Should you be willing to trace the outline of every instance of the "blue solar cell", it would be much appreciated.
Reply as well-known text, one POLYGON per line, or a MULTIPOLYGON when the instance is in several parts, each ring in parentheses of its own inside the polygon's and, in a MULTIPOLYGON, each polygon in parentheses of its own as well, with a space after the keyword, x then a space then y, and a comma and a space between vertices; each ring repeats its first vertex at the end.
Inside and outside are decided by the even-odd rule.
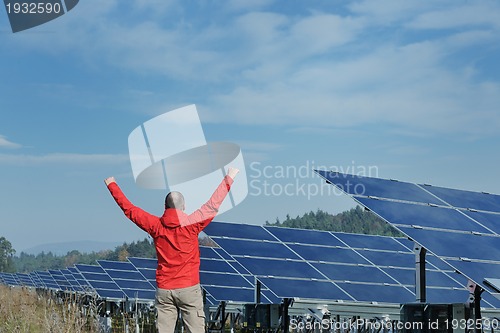
POLYGON ((491 307, 496 308, 500 308, 500 298, 498 298, 487 293, 483 293, 481 296, 481 297, 483 300, 484 301, 480 304, 483 306, 491 307), (487 305, 484 303, 487 302, 487 305))
POLYGON ((63 290, 67 291, 71 291, 73 290, 71 285, 67 279, 65 277, 60 270, 50 270, 47 272, 49 272, 60 287, 63 290))
POLYGON ((108 270, 117 270, 132 271, 136 271, 134 265, 129 262, 110 261, 106 260, 98 260, 97 262, 103 269, 108 270))
POLYGON ((234 269, 230 266, 228 262, 221 260, 204 260, 200 262, 200 271, 215 272, 222 272, 233 273, 234 269))
POLYGON ((203 231, 210 237, 226 237, 247 239, 276 241, 276 239, 266 231, 263 227, 259 226, 242 224, 238 224, 215 222, 211 222, 203 231))
POLYGON ((453 273, 449 273, 456 279, 454 280, 450 277, 442 272, 432 271, 426 271, 426 278, 428 286, 445 287, 454 288, 464 288, 467 282, 463 277, 457 276, 453 273), (461 284, 455 280, 464 282, 461 284))
POLYGON ((92 273, 82 272, 83 277, 88 281, 112 281, 111 277, 107 274, 102 273, 100 274, 96 273, 92 273))
POLYGON ((402 238, 396 237, 398 238, 394 238, 395 240, 396 241, 406 248, 410 252, 412 252, 414 248, 414 243, 413 241, 406 238, 402 238))
POLYGON ((293 298, 297 297, 307 299, 339 300, 350 300, 352 299, 331 282, 310 280, 299 280, 275 278, 259 278, 259 280, 275 294, 280 298, 293 298))
POLYGON ((426 258, 427 268, 436 268, 442 270, 452 270, 452 267, 447 263, 438 257, 435 256, 431 254, 427 253, 426 258))
POLYGON ((47 272, 39 271, 37 273, 40 278, 43 282, 47 288, 51 289, 58 290, 61 288, 53 278, 51 274, 47 272))
POLYGON ((115 290, 119 291, 121 290, 118 286, 114 281, 99 281, 89 280, 89 284, 94 288, 97 290, 98 289, 115 290))
POLYGON ((500 195, 489 194, 483 193, 460 190, 426 185, 421 185, 427 190, 440 198, 452 206, 462 208, 469 208, 479 210, 495 212, 500 212, 500 195))
POLYGON ((144 278, 142 274, 138 271, 129 271, 109 270, 105 270, 112 279, 119 279, 140 280, 144 280, 144 278))
POLYGON ((78 264, 74 266, 82 273, 84 272, 93 273, 101 273, 101 274, 105 273, 102 267, 95 265, 90 265, 78 264))
POLYGON ((369 263, 353 251, 349 249, 341 248, 319 247, 315 246, 303 245, 290 245, 290 248, 300 255, 303 258, 309 261, 321 261, 335 263, 367 264, 369 263))
POLYGON ((234 268, 236 272, 242 275, 251 275, 251 273, 244 267, 238 262, 233 260, 234 261, 228 261, 233 268, 234 268))
POLYGON ((355 196, 373 196, 383 198, 417 202, 439 204, 443 204, 441 201, 423 190, 414 184, 410 183, 382 179, 366 177, 361 177, 329 171, 317 171, 321 176, 346 193, 355 196))
POLYGON ((426 288, 426 296, 427 302, 432 303, 466 303, 469 297, 469 292, 464 288, 459 290, 457 289, 448 289, 426 288))
POLYGON ((500 235, 500 214, 485 213, 483 212, 464 211, 465 214, 472 218, 479 223, 488 228, 495 233, 500 235))
POLYGON ((2 273, 3 279, 3 280, 7 285, 12 286, 19 286, 20 284, 19 280, 18 279, 15 275, 16 274, 8 273, 2 273))
POLYGON ((470 234, 457 233, 420 229, 401 227, 401 231, 419 242, 423 246, 431 251, 435 254, 441 257, 458 257, 475 259, 492 260, 494 261, 499 259, 500 237, 493 237, 470 234))
POLYGON ((246 303, 250 303, 254 301, 254 290, 250 289, 236 288, 227 288, 215 286, 202 286, 206 291, 210 293, 216 302, 215 303, 222 301, 229 301, 246 303))
POLYGON ((146 290, 154 290, 153 286, 150 283, 143 279, 144 280, 127 280, 117 279, 113 281, 122 289, 146 290))
MULTIPOLYGON (((461 285, 442 272, 437 271, 433 270, 426 270, 426 285, 430 287, 438 287, 459 288, 464 286, 461 285)), ((386 268, 382 269, 390 275, 399 282, 404 285, 415 285, 416 277, 416 269, 386 268)))
POLYGON ((157 259, 130 257, 126 258, 137 268, 143 268, 156 269, 158 264, 157 263, 157 259))
POLYGON ((415 301, 415 295, 410 291, 401 286, 385 285, 365 285, 346 283, 339 283, 337 285, 358 301, 370 302, 377 301, 375 302, 392 303, 405 303, 415 301))
POLYGON ((377 266, 394 266, 392 267, 415 268, 415 258, 414 254, 406 252, 384 252, 368 250, 356 250, 360 255, 364 257, 371 263, 377 266))
MULTIPOLYGON (((408 252, 408 249, 396 241, 391 237, 378 236, 370 235, 352 234, 344 233, 332 233, 350 247, 353 248, 364 249, 362 248, 379 250, 398 251, 404 251, 408 252)), ((403 239, 404 242, 407 239, 403 239)))
POLYGON ((208 258, 217 259, 221 259, 218 253, 211 247, 200 246, 200 258, 208 258))
POLYGON ((139 269, 139 272, 148 280, 155 280, 156 278, 156 270, 148 269, 139 269))
POLYGON ((275 227, 265 227, 265 228, 283 242, 288 243, 314 244, 318 245, 335 246, 346 246, 328 232, 324 231, 305 230, 285 228, 275 227))
POLYGON ((358 198, 359 202, 392 224, 399 225, 428 227, 471 232, 487 233, 491 234, 491 232, 472 220, 468 218, 461 213, 454 209, 444 208, 422 205, 417 205, 391 201, 378 200, 367 198, 358 198))
POLYGON ((260 257, 277 258, 285 258, 298 259, 300 258, 282 244, 278 243, 265 242, 259 241, 236 240, 230 239, 217 239, 216 242, 225 250, 232 255, 244 255, 260 257))
POLYGON ((354 266, 350 265, 330 264, 313 264, 313 266, 325 274, 329 279, 339 281, 371 282, 376 283, 397 283, 379 269, 375 267, 371 266, 354 266))
POLYGON ((203 286, 210 285, 222 286, 235 287, 240 287, 253 288, 253 285, 240 275, 232 274, 227 274, 212 272, 200 272, 200 281, 203 286))
POLYGON ((20 285, 31 287, 34 287, 34 284, 32 280, 28 274, 22 273, 16 273, 17 277, 19 281, 20 285))
POLYGON ((403 285, 415 285, 415 276, 416 272, 415 269, 407 268, 383 267, 385 268, 380 268, 394 279, 393 282, 389 282, 393 284, 394 284, 394 280, 395 280, 398 282, 403 285))
POLYGON ((232 260, 232 257, 228 254, 223 249, 219 248, 214 248, 214 250, 220 257, 221 258, 225 260, 232 260))
POLYGON ((125 297, 126 295, 120 290, 97 289, 96 289, 96 291, 98 295, 100 298, 109 299, 121 300, 125 299, 125 297))
POLYGON ((486 289, 495 292, 488 285, 484 283, 484 280, 488 278, 500 278, 500 262, 495 263, 487 263, 470 261, 454 260, 447 260, 451 265, 466 276, 486 289))
POLYGON ((282 299, 278 297, 271 291, 266 289, 267 290, 262 290, 261 293, 264 297, 262 298, 262 302, 264 303, 268 302, 265 300, 267 299, 270 304, 280 304, 282 301, 282 299))
POLYGON ((297 278, 301 278, 305 277, 319 279, 325 279, 325 277, 318 272, 311 266, 305 262, 266 259, 246 258, 238 258, 238 261, 254 275, 265 276, 275 276, 297 278))

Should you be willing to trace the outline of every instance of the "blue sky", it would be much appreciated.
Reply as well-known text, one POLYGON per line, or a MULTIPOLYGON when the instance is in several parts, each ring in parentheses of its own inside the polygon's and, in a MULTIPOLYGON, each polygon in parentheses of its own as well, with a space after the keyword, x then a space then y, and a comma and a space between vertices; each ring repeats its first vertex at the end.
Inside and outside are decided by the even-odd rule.
POLYGON ((82 240, 130 242, 146 235, 122 216, 103 184, 103 179, 113 174, 132 201, 155 214, 161 214, 164 192, 141 189, 135 185, 128 156, 127 137, 134 128, 159 114, 190 104, 196 103, 207 141, 230 141, 242 146, 250 192, 243 203, 220 216, 219 220, 258 224, 321 209, 335 214, 354 206, 351 200, 326 188, 318 177, 307 171, 322 166, 347 172, 464 189, 500 193, 499 163, 500 115, 500 4, 496 1, 399 1, 377 0, 355 1, 275 1, 85 0, 57 20, 13 35, 3 6, 0 11, 0 234, 10 240, 17 252, 39 244, 82 240))

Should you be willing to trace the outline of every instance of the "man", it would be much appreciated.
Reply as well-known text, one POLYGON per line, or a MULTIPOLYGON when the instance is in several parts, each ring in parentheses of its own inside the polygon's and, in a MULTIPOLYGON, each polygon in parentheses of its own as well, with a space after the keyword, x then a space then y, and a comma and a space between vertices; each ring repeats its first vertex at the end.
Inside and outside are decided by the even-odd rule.
POLYGON ((186 328, 190 333, 203 333, 205 329, 205 317, 199 277, 200 256, 199 252, 198 235, 215 217, 221 204, 229 191, 235 177, 239 170, 235 168, 229 168, 227 174, 210 198, 204 205, 190 215, 184 213, 185 205, 184 198, 180 192, 170 192, 165 199, 165 210, 161 217, 154 216, 135 206, 126 198, 113 177, 105 178, 105 183, 114 199, 127 217, 143 230, 152 236, 156 248, 158 263, 156 274, 157 287, 156 304, 158 312, 158 329, 160 333, 174 333, 179 310, 180 311, 186 328))

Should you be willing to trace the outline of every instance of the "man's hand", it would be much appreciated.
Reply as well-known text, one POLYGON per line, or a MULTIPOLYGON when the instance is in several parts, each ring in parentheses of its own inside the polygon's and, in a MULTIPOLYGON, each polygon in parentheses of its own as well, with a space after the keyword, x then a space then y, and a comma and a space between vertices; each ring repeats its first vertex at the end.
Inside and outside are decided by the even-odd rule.
POLYGON ((239 171, 239 169, 231 167, 229 167, 227 173, 227 175, 233 179, 233 181, 235 177, 239 171))
POLYGON ((104 181, 107 187, 110 184, 114 182, 116 182, 114 177, 109 177, 104 180, 104 181))

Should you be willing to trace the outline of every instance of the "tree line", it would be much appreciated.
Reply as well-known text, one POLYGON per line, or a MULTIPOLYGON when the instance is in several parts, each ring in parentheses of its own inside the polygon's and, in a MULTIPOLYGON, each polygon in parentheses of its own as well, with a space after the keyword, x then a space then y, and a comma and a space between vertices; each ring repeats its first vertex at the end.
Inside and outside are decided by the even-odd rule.
POLYGON ((383 220, 371 212, 365 210, 359 206, 335 215, 325 212, 319 209, 315 212, 311 211, 300 217, 292 218, 287 214, 285 219, 282 223, 277 217, 276 222, 272 223, 266 221, 265 225, 270 226, 278 226, 292 228, 310 229, 340 232, 392 236, 404 236, 399 232, 383 220))
MULTIPOLYGON (((22 252, 17 256, 10 242, 4 237, 0 237, 0 272, 32 272, 38 270, 61 269, 78 264, 96 264, 97 260, 125 261, 127 257, 139 257, 156 258, 156 251, 153 243, 149 238, 131 243, 124 243, 112 250, 88 253, 81 253, 76 250, 71 251, 64 255, 56 255, 51 252, 43 252, 35 255, 22 252)), ((264 222, 268 226, 278 226, 292 228, 311 229, 342 232, 393 236, 403 236, 398 231, 372 213, 364 210, 359 206, 348 211, 335 215, 319 210, 315 212, 311 211, 303 215, 291 218, 288 214, 283 222, 277 218, 275 223, 264 222)), ((209 246, 214 245, 209 238, 201 238, 199 244, 209 246)))

